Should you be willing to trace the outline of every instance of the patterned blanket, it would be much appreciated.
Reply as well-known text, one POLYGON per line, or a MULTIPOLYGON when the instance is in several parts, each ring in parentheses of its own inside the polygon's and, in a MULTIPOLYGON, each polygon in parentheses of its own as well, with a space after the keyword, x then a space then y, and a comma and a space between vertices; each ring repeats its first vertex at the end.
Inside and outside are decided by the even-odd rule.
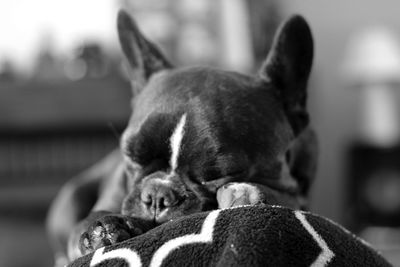
POLYGON ((70 267, 85 266, 202 266, 345 266, 349 267, 354 266, 392 266, 366 243, 335 223, 319 216, 310 213, 274 206, 243 206, 236 208, 198 213, 166 223, 144 234, 114 245, 99 249, 93 253, 80 258, 71 264, 70 267))

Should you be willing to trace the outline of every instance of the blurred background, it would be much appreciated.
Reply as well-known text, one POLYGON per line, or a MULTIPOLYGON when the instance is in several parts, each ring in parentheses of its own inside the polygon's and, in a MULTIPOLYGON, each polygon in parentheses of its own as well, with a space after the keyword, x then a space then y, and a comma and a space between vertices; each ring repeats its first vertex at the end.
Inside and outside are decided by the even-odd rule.
POLYGON ((104 156, 115 147, 129 116, 130 89, 125 65, 117 39, 115 21, 118 9, 122 7, 130 11, 145 34, 160 46, 177 66, 205 64, 253 74, 268 52, 274 31, 281 21, 294 13, 302 14, 311 25, 315 43, 315 59, 309 86, 309 105, 312 121, 320 139, 320 157, 317 176, 311 196, 311 211, 328 217, 342 224, 363 237, 381 251, 394 264, 400 266, 400 111, 398 107, 400 102, 400 18, 398 14, 400 3, 395 0, 352 0, 321 1, 271 0, 112 0, 106 1, 84 0, 0 0, 0 263, 0 267, 53 266, 52 254, 45 235, 44 220, 50 203, 63 183, 104 156))

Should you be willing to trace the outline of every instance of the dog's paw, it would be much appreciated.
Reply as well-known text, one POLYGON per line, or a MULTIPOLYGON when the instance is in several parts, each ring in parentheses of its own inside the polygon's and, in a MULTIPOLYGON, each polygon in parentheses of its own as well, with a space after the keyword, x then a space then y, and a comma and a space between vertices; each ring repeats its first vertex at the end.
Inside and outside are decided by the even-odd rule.
POLYGON ((229 183, 218 189, 217 194, 217 199, 219 208, 228 208, 237 206, 248 205, 253 205, 257 204, 261 202, 261 192, 257 187, 247 183, 229 183))
POLYGON ((79 248, 82 254, 85 255, 94 251, 99 248, 121 242, 128 239, 142 234, 151 228, 149 225, 134 218, 126 216, 120 215, 107 215, 94 221, 88 228, 81 236, 79 242, 79 248))

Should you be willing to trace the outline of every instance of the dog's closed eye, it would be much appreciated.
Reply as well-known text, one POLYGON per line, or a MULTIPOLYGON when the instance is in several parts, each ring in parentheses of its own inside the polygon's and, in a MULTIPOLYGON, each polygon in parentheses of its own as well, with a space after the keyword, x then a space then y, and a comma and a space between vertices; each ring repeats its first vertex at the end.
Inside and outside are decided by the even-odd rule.
POLYGON ((227 184, 234 182, 243 180, 247 172, 243 171, 237 171, 221 178, 216 179, 202 182, 202 186, 203 185, 208 188, 211 192, 216 193, 218 189, 227 184))

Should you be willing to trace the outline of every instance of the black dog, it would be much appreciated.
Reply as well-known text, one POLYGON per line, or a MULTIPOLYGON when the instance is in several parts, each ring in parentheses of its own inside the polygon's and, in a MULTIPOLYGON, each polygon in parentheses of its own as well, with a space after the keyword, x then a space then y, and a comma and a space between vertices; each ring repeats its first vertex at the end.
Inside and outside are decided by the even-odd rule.
POLYGON ((268 57, 256 76, 251 76, 204 67, 174 68, 155 46, 144 37, 128 14, 122 11, 118 15, 118 30, 122 49, 132 68, 132 82, 134 97, 132 103, 132 116, 121 140, 121 152, 115 152, 89 170, 67 184, 62 190, 52 206, 48 221, 49 229, 59 263, 65 263, 68 239, 68 261, 101 247, 127 239, 174 218, 201 211, 262 202, 302 209, 315 172, 316 144, 315 136, 308 126, 309 118, 306 108, 306 88, 313 57, 313 44, 311 32, 305 20, 299 16, 293 16, 280 27, 268 57))

